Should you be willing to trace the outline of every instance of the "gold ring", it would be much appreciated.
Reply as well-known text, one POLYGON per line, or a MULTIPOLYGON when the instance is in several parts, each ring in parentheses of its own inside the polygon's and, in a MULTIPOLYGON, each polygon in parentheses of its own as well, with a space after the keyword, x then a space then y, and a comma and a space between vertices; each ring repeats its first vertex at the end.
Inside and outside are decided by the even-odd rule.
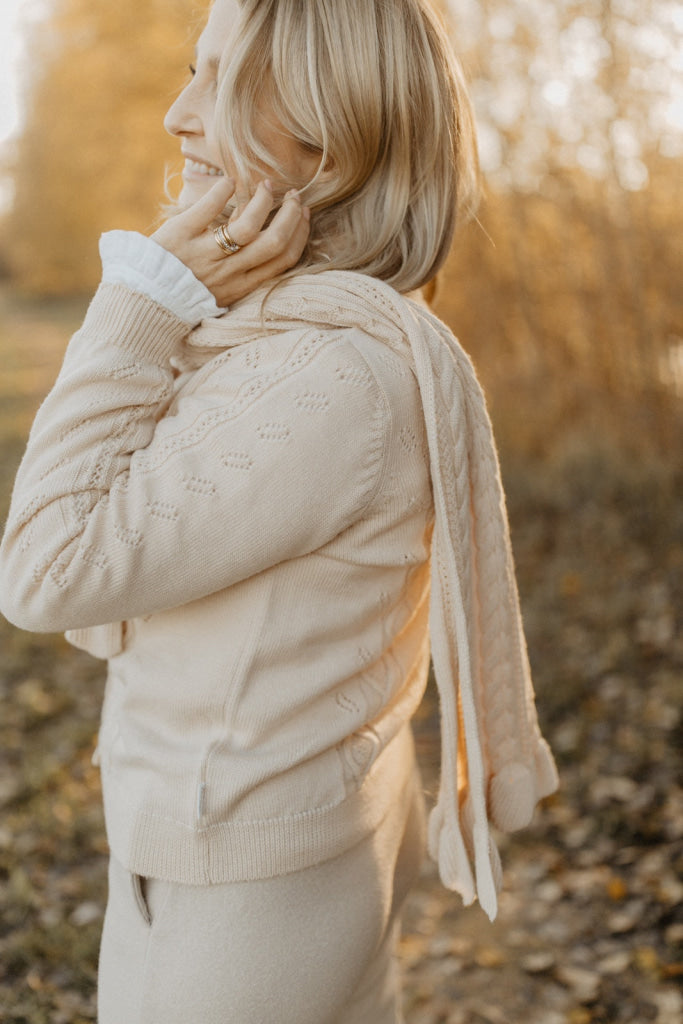
POLYGON ((234 254, 243 247, 231 237, 226 224, 221 224, 212 231, 216 242, 226 255, 234 254))

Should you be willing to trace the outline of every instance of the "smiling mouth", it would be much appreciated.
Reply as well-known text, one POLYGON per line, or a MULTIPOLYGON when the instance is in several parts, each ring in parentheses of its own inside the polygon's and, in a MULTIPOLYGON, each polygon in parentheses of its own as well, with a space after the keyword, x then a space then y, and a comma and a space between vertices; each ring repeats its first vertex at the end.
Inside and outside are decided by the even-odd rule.
POLYGON ((194 160, 186 156, 185 163, 185 169, 187 173, 194 175, 217 176, 223 176, 224 172, 213 165, 194 160))

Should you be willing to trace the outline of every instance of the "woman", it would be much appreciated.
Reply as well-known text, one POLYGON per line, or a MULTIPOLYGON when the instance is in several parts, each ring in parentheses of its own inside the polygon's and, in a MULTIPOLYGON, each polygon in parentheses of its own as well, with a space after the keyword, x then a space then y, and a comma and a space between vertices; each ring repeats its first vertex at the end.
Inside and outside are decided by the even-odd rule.
POLYGON ((442 779, 428 840, 445 884, 494 915, 500 870, 488 823, 510 830, 528 823, 537 800, 556 788, 555 766, 538 729, 521 626, 497 464, 483 399, 467 358, 444 326, 405 294, 430 281, 448 252, 457 208, 471 201, 477 164, 469 106, 457 63, 424 0, 216 0, 200 40, 192 79, 167 116, 166 127, 182 141, 185 164, 179 210, 150 238, 116 231, 102 237, 103 283, 69 348, 57 383, 38 414, 17 480, 2 550, 3 610, 17 625, 36 630, 68 630, 71 641, 110 662, 98 749, 110 846, 110 892, 100 953, 100 1024, 203 1021, 387 1024, 401 1019, 392 957, 401 905, 418 869, 422 848, 422 806, 409 722, 425 691, 430 644, 442 703, 442 779))

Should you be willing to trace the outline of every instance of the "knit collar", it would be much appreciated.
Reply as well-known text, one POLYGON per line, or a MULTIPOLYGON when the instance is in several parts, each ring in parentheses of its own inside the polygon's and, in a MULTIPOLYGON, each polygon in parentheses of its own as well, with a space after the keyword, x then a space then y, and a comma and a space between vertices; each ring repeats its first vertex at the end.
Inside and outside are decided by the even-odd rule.
POLYGON ((420 304, 400 295, 387 284, 358 273, 327 271, 289 278, 267 296, 268 288, 260 289, 232 307, 222 318, 204 321, 188 338, 188 346, 200 361, 223 349, 303 326, 329 328, 358 328, 410 359, 419 386, 427 434, 435 511, 431 564, 430 632, 435 673, 440 697, 442 764, 438 799, 429 819, 429 845, 445 885, 461 893, 467 904, 476 897, 491 919, 496 915, 501 866, 489 830, 489 821, 508 832, 528 824, 537 800, 557 788, 557 774, 549 749, 539 732, 522 626, 499 465, 485 401, 471 362, 448 328, 420 304))

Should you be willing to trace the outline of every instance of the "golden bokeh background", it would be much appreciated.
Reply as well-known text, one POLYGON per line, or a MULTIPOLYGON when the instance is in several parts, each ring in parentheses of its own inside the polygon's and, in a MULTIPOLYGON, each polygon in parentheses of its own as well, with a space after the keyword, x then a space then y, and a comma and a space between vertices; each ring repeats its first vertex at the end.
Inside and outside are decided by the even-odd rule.
MULTIPOLYGON (((683 313, 680 265, 683 212, 680 159, 683 154, 683 7, 668 0, 481 0, 439 0, 468 73, 477 113, 486 192, 477 220, 460 231, 438 291, 437 306, 474 357, 490 397, 503 449, 550 455, 576 448, 585 437, 632 450, 669 450, 676 442, 676 410, 683 388, 683 313)), ((13 179, 14 201, 2 224, 0 264, 14 289, 31 296, 61 296, 92 291, 98 282, 97 237, 112 226, 149 231, 158 220, 166 173, 177 171, 177 143, 163 133, 162 116, 183 81, 206 5, 200 0, 53 0, 46 17, 32 25, 23 75, 25 116, 23 131, 4 154, 5 169, 13 179)))

